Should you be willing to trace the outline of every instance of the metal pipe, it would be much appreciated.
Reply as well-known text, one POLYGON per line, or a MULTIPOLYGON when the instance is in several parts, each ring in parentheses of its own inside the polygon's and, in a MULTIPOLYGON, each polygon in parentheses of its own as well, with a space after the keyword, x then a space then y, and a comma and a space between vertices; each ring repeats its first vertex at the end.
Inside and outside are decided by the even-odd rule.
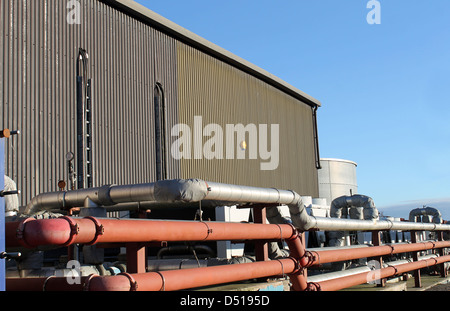
MULTIPOLYGON (((342 196, 337 198, 332 201, 330 209, 330 216, 336 218, 344 218, 348 215, 347 208, 354 209, 361 208, 362 206, 364 212, 362 217, 366 220, 378 219, 379 215, 378 211, 372 198, 364 195, 353 195, 351 196, 342 196)), ((356 218, 363 218, 357 213, 358 217, 356 218)))
POLYGON ((409 263, 392 266, 368 272, 365 272, 357 274, 336 279, 329 280, 316 283, 309 283, 309 290, 330 291, 335 291, 366 283, 371 280, 381 279, 390 277, 412 271, 444 263, 450 261, 450 255, 417 261, 409 263))
POLYGON ((332 231, 341 230, 363 231, 368 230, 405 230, 450 231, 450 225, 434 224, 425 224, 402 222, 393 222, 389 220, 366 220, 334 219, 309 216, 303 203, 301 196, 293 191, 281 190, 270 188, 259 188, 207 182, 197 179, 188 180, 165 180, 154 183, 122 186, 104 186, 99 188, 83 189, 76 191, 47 193, 41 194, 31 200, 28 205, 25 213, 30 215, 43 209, 48 209, 72 207, 82 207, 87 196, 93 202, 100 206, 111 206, 119 203, 153 201, 164 203, 182 202, 186 203, 197 202, 205 200, 246 203, 279 204, 288 206, 293 224, 299 231, 307 231, 312 229, 332 231))
POLYGON ((139 274, 127 274, 125 273, 114 276, 101 276, 93 275, 87 278, 83 277, 80 285, 68 285, 66 278, 41 278, 29 280, 25 279, 8 279, 6 283, 8 290, 24 290, 41 291, 44 289, 48 291, 84 290, 95 291, 174 291, 227 283, 267 277, 287 275, 297 270, 298 264, 292 257, 287 259, 231 265, 179 270, 154 272, 139 274))
POLYGON ((437 224, 441 224, 443 221, 441 213, 438 209, 432 207, 428 207, 424 206, 423 208, 418 208, 411 211, 409 215, 409 221, 411 222, 415 222, 417 221, 417 217, 422 215, 426 216, 428 216, 426 215, 433 216, 432 222, 437 224))
POLYGON ((6 223, 6 235, 7 247, 24 246, 30 248, 34 248, 38 246, 51 245, 66 246, 74 244, 120 243, 135 242, 165 241, 170 242, 187 241, 256 240, 290 240, 296 238, 298 232, 290 225, 282 225, 239 223, 209 222, 167 221, 160 221, 136 219, 97 219, 92 217, 78 218, 61 217, 57 219, 40 219, 28 218, 21 222, 6 223))
MULTIPOLYGON (((349 276, 365 272, 369 272, 373 270, 368 266, 363 266, 359 267, 346 270, 320 274, 314 275, 308 277, 308 281, 312 283, 316 283, 349 276)), ((399 260, 387 262, 382 263, 384 268, 391 266, 395 266, 407 263, 412 263, 412 258, 407 260, 399 260)), ((437 257, 437 255, 427 255, 419 257, 420 260, 423 260, 437 257)))
POLYGON ((435 249, 450 247, 450 241, 439 241, 433 242, 430 241, 426 242, 411 244, 401 243, 403 244, 391 244, 380 246, 376 246, 365 248, 359 248, 336 250, 312 251, 312 256, 310 256, 311 260, 307 265, 317 265, 334 262, 379 256, 421 251, 435 249))
POLYGON ((335 231, 339 230, 346 231, 387 231, 391 230, 412 231, 450 231, 450 225, 445 224, 423 223, 417 223, 387 220, 364 220, 344 219, 309 216, 311 224, 309 227, 313 230, 326 231, 335 231))

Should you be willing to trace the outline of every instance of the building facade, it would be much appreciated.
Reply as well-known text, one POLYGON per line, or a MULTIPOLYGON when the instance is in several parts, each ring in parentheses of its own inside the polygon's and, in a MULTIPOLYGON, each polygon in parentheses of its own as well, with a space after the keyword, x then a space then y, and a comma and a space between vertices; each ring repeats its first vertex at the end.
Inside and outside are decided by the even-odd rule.
POLYGON ((66 153, 77 151, 77 66, 80 48, 89 54, 82 74, 91 80, 90 102, 91 154, 92 182, 94 186, 151 182, 158 179, 197 178, 218 182, 294 190, 303 195, 318 197, 317 167, 319 159, 314 113, 320 102, 259 68, 182 28, 134 2, 126 0, 15 0, 0 2, 0 107, 2 114, 0 127, 21 131, 20 135, 9 140, 6 149, 6 173, 15 180, 21 192, 21 204, 25 205, 31 198, 40 193, 58 190, 58 181, 69 179, 66 153))

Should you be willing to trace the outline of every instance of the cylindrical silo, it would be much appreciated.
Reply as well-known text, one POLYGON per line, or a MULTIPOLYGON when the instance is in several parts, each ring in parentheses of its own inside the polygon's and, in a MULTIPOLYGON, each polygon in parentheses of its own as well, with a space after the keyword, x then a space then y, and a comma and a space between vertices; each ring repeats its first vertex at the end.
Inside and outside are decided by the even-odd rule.
POLYGON ((321 159, 321 163, 322 169, 318 170, 319 188, 319 197, 327 199, 327 205, 330 205, 335 198, 345 195, 350 195, 358 193, 357 179, 356 172, 357 163, 348 160, 338 159, 321 159))

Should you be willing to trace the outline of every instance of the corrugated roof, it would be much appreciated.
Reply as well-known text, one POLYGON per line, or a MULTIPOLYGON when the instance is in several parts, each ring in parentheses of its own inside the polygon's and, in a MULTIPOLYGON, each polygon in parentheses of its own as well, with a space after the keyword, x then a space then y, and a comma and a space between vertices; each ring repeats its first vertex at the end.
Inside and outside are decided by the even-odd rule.
POLYGON ((263 69, 230 52, 207 40, 180 26, 132 0, 100 0, 110 5, 121 10, 161 31, 178 39, 198 49, 215 57, 240 69, 272 85, 307 104, 313 106, 321 106, 320 101, 303 92, 279 78, 263 69))

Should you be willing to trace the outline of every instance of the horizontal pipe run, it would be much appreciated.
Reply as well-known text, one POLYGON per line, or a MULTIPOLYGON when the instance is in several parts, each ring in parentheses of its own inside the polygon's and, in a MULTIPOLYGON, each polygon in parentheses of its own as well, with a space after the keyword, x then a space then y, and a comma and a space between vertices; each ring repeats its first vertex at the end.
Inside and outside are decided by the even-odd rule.
POLYGON ((364 258, 395 254, 418 251, 422 251, 450 247, 450 241, 438 241, 434 242, 428 241, 414 244, 393 244, 363 248, 344 249, 340 250, 338 249, 332 250, 314 251, 310 253, 313 255, 308 257, 312 260, 306 265, 317 265, 334 262, 364 258))
MULTIPOLYGON (((296 263, 292 258, 272 261, 250 263, 227 266, 221 266, 191 269, 159 272, 131 275, 137 284, 136 291, 174 291, 228 283, 273 276, 277 276, 291 273, 296 270, 296 263)), ((91 280, 88 290, 93 291, 101 291, 110 290, 119 287, 115 284, 120 282, 121 291, 127 291, 132 290, 129 281, 127 285, 123 278, 115 277, 98 277, 91 280)))
POLYGON ((309 283, 309 290, 330 291, 335 291, 343 289, 381 279, 403 274, 404 273, 444 263, 450 261, 450 255, 444 256, 397 265, 362 273, 325 281, 316 283, 309 283))
POLYGON ((312 224, 310 230, 329 231, 387 231, 391 230, 410 231, 450 231, 450 225, 446 224, 422 223, 405 222, 385 220, 364 220, 344 219, 310 216, 310 219, 312 224))
POLYGON ((9 291, 40 291, 44 290, 51 291, 79 291, 83 290, 94 291, 174 291, 228 283, 260 278, 278 276, 288 275, 296 271, 298 266, 298 262, 292 258, 278 260, 230 265, 218 266, 180 270, 153 272, 138 274, 122 274, 114 276, 101 276, 93 275, 89 277, 83 277, 80 285, 70 285, 65 278, 57 277, 29 279, 6 279, 6 289, 9 291))
POLYGON ((288 190, 281 190, 273 188, 263 188, 244 186, 226 184, 211 182, 207 182, 209 190, 205 198, 205 200, 232 202, 262 203, 271 204, 290 204, 298 200, 299 196, 295 192, 288 190))
POLYGON ((62 217, 57 219, 48 219, 38 220, 29 218, 21 222, 6 223, 6 247, 24 246, 30 248, 47 245, 64 246, 75 244, 120 243, 164 241, 168 242, 183 241, 211 241, 234 240, 238 241, 247 240, 288 240, 296 238, 298 232, 290 225, 278 225, 242 223, 208 222, 168 221, 140 220, 97 219, 91 217, 77 218, 62 217))
MULTIPOLYGON (((365 272, 369 272, 373 270, 369 266, 365 265, 340 271, 329 272, 308 276, 308 282, 315 283, 326 281, 328 280, 340 278, 365 272)), ((407 259, 397 260, 387 262, 383 262, 382 268, 391 266, 395 266, 407 263, 413 262, 412 258, 407 259)), ((424 260, 438 257, 438 255, 432 254, 428 254, 423 256, 420 256, 418 260, 424 260)))

